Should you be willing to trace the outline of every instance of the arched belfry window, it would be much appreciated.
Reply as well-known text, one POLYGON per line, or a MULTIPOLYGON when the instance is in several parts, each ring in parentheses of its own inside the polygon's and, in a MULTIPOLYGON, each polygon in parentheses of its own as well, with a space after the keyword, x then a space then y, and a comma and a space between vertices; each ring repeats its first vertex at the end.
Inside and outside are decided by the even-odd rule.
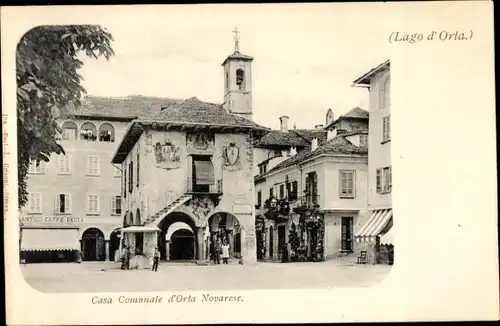
POLYGON ((389 74, 386 74, 382 79, 381 84, 379 88, 379 109, 382 109, 390 107, 390 78, 389 74))
POLYGON ((78 128, 76 123, 73 121, 65 121, 62 125, 62 139, 65 140, 76 140, 77 138, 77 132, 78 128))
POLYGON ((229 79, 229 72, 230 71, 226 70, 225 75, 225 82, 226 92, 229 91, 229 84, 230 86, 229 79))
POLYGON ((115 140, 115 131, 113 126, 109 123, 102 123, 99 128, 99 141, 104 142, 114 142, 115 140))
POLYGON ((237 85, 240 90, 245 90, 245 74, 243 69, 240 68, 236 70, 236 83, 237 85))
POLYGON ((88 141, 96 141, 97 137, 97 131, 95 125, 91 122, 86 122, 82 124, 80 132, 80 139, 88 141))

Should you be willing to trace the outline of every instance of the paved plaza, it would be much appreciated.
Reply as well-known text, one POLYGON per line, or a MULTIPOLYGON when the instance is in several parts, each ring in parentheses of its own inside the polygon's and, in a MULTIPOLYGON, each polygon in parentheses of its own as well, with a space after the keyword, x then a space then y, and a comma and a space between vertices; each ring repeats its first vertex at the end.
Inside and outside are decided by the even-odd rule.
POLYGON ((380 282, 388 276, 392 266, 384 265, 357 265, 350 262, 336 260, 327 262, 311 263, 268 263, 262 262, 255 265, 241 265, 237 264, 200 266, 190 263, 161 263, 157 273, 149 270, 119 270, 119 263, 109 262, 90 262, 79 264, 74 263, 30 264, 20 266, 27 282, 35 289, 42 292, 118 292, 196 290, 235 290, 268 289, 321 288, 344 287, 367 287, 380 282))

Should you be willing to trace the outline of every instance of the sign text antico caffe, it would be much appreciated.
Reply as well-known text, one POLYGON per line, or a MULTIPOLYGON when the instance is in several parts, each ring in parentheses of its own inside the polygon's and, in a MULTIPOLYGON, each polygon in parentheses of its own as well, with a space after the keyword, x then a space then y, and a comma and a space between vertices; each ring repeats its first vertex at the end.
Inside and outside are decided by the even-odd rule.
POLYGON ((24 224, 76 224, 83 223, 83 220, 84 221, 82 217, 60 216, 23 216, 25 217, 21 217, 21 222, 24 224))

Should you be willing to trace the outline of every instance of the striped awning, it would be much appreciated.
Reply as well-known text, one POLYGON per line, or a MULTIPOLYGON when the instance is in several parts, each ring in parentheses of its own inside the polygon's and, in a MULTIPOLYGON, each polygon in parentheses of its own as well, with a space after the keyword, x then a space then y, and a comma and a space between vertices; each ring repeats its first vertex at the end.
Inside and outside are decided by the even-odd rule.
POLYGON ((394 245, 394 238, 393 233, 394 235, 394 226, 392 226, 387 233, 383 234, 380 239, 380 244, 390 245, 394 245))
POLYGON ((364 226, 355 234, 355 238, 357 242, 364 241, 375 241, 376 237, 384 230, 388 223, 391 219, 393 215, 392 209, 382 209, 380 210, 373 210, 372 214, 364 226))
POLYGON ((21 251, 45 251, 68 250, 80 250, 80 246, 78 229, 31 229, 27 228, 22 230, 21 251))

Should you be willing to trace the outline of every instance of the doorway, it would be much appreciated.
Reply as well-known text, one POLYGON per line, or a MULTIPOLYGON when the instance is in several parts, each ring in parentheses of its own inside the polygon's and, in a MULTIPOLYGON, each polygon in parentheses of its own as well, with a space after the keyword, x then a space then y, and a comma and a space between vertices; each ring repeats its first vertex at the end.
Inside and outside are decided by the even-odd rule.
POLYGON ((119 230, 115 230, 111 233, 110 238, 110 250, 109 254, 110 254, 109 260, 112 261, 114 261, 116 257, 115 256, 115 255, 118 249, 119 251, 120 241, 120 232, 119 230))
POLYGON ((274 239, 274 233, 273 226, 270 226, 269 231, 269 258, 272 259, 273 257, 274 239))
POLYGON ((341 224, 341 250, 345 252, 352 252, 353 250, 353 217, 342 217, 341 224))
POLYGON ((82 243, 83 261, 104 261, 106 257, 105 256, 105 252, 104 237, 103 232, 96 228, 90 228, 85 231, 82 236, 82 243))
POLYGON ((285 225, 281 225, 279 226, 278 227, 278 255, 282 255, 284 250, 286 247, 286 241, 285 237, 286 233, 286 227, 285 225))
POLYGON ((190 260, 194 259, 195 239, 193 232, 189 230, 185 229, 180 229, 176 231, 171 235, 171 243, 170 260, 190 260))

